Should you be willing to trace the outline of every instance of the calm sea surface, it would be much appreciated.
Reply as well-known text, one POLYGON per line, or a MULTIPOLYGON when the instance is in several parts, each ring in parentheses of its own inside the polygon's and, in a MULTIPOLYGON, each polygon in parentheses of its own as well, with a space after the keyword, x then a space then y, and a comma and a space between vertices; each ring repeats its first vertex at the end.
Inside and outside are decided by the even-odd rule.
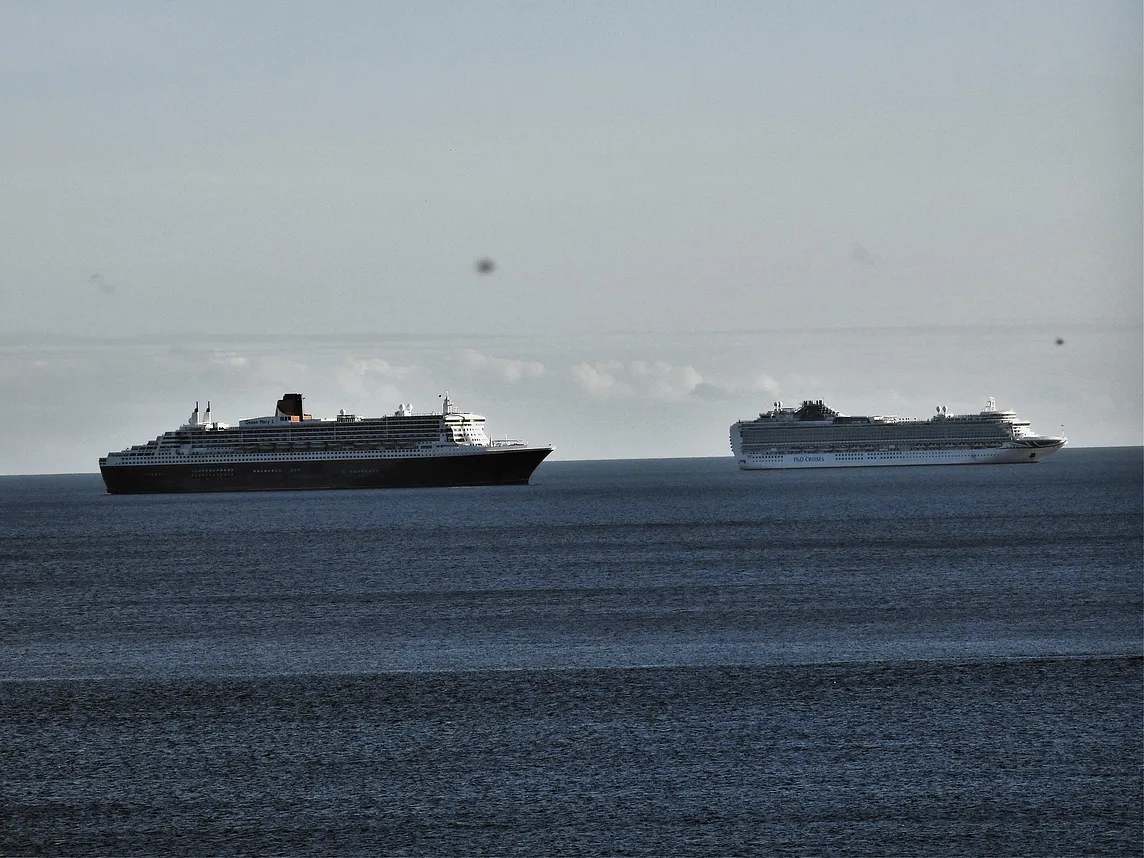
POLYGON ((1068 450, 1037 466, 899 468, 745 473, 729 459, 543 463, 528 487, 121 497, 106 496, 98 475, 0 477, 0 855, 1031 855, 1144 855, 1144 501, 1142 450, 1068 450))

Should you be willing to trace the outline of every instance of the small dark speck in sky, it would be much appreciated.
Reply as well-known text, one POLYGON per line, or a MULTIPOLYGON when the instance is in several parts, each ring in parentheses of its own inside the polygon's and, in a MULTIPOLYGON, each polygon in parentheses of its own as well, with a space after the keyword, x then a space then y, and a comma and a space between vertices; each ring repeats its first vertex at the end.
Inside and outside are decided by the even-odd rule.
POLYGON ((114 287, 111 283, 107 281, 103 274, 99 272, 93 272, 88 278, 88 283, 99 290, 106 294, 110 294, 114 292, 114 287))
POLYGON ((868 266, 876 266, 880 260, 866 248, 860 244, 855 246, 851 254, 852 260, 860 264, 868 266))
POLYGON ((496 266, 492 259, 486 257, 478 260, 475 265, 476 271, 481 274, 488 274, 493 272, 496 266))
POLYGON ((1063 345, 1065 341, 1064 340, 1063 338, 1058 337, 1055 341, 1056 345, 1059 346, 1063 345))

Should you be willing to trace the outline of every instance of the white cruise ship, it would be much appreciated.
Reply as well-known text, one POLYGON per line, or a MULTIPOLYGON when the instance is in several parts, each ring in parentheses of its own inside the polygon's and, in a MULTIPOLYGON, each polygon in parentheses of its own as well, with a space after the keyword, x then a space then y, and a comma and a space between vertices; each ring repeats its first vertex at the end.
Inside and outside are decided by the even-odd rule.
POLYGON ((939 406, 935 415, 927 419, 910 419, 891 416, 843 416, 819 401, 804 401, 799 408, 784 407, 780 401, 756 419, 735 422, 730 429, 730 444, 740 470, 768 469, 976 464, 1037 463, 1066 445, 1065 437, 1039 435, 1031 430, 1029 422, 1020 420, 1013 411, 998 411, 992 396, 980 413, 956 415, 939 406))

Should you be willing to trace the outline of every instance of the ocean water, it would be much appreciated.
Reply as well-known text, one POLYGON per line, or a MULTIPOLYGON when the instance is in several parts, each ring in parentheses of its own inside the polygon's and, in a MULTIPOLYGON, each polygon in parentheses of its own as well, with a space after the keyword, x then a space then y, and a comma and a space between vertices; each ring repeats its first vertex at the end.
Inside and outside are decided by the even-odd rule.
POLYGON ((727 459, 544 463, 526 487, 109 497, 97 476, 0 477, 0 855, 1022 855, 1144 855, 1144 459, 1140 448, 1067 450, 1037 466, 902 468, 746 473, 727 459))

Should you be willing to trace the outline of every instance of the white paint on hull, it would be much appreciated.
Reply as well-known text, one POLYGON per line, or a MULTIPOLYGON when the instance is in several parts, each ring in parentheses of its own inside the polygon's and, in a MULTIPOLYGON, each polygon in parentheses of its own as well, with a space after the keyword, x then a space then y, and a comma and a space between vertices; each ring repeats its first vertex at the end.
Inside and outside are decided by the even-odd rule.
POLYGON ((772 453, 752 453, 736 457, 741 470, 800 469, 856 467, 935 465, 998 464, 1033 463, 1043 460, 1063 447, 1063 439, 1059 445, 1036 448, 1013 447, 970 449, 854 452, 772 453))

